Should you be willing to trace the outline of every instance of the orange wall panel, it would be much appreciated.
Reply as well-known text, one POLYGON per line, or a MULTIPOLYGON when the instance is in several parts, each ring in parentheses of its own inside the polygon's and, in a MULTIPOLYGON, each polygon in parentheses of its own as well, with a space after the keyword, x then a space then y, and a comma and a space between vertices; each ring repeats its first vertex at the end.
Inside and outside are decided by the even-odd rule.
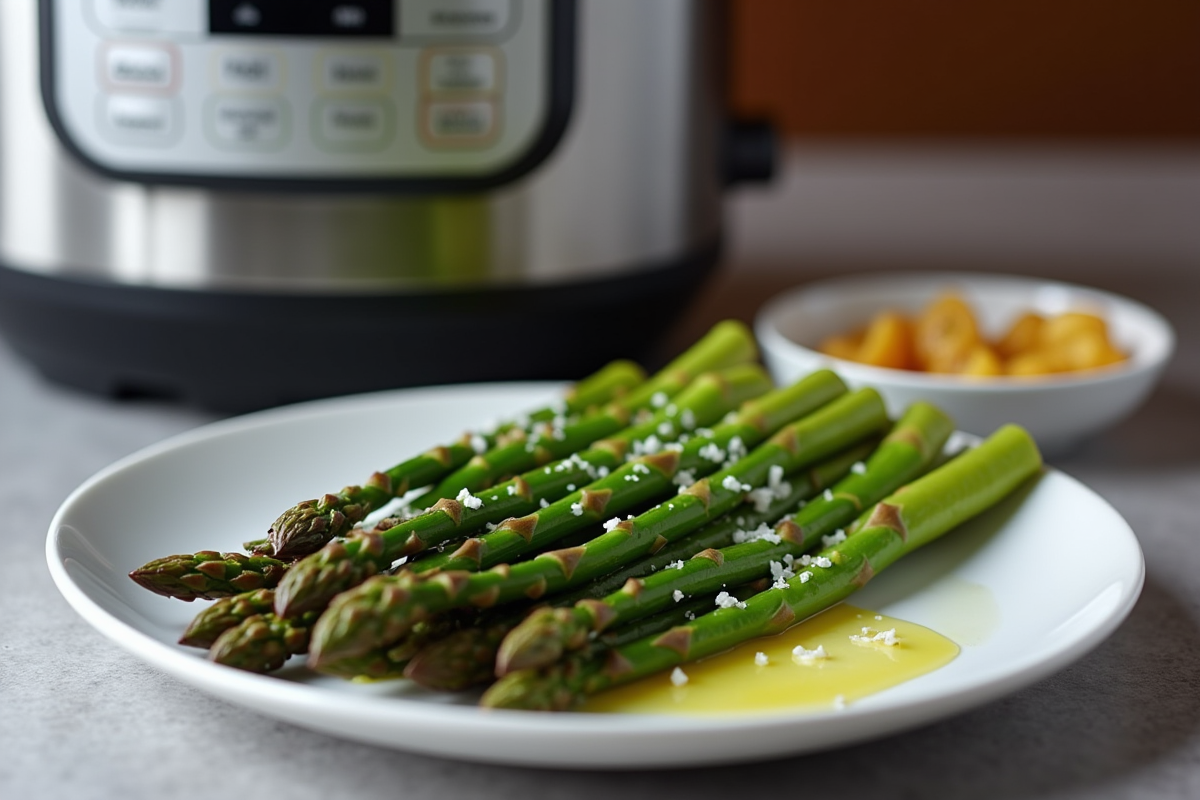
POLYGON ((731 99, 736 110, 771 114, 789 135, 824 137, 919 136, 996 137, 1200 137, 1200 3, 1195 0, 799 0, 734 0, 732 8, 733 75, 731 99))

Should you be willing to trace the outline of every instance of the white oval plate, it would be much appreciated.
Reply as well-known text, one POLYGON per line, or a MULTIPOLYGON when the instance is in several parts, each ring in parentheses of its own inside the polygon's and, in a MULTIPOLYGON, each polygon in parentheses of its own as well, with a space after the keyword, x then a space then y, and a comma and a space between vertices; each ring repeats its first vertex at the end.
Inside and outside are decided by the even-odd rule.
POLYGON ((1084 654, 1110 634, 1131 610, 1143 583, 1143 554, 1129 526, 1102 498, 1063 473, 1050 470, 1021 494, 887 571, 854 598, 855 604, 931 627, 963 644, 961 655, 946 667, 836 711, 725 716, 711 718, 483 711, 472 706, 473 697, 428 694, 403 681, 362 685, 317 676, 296 665, 272 677, 249 674, 207 662, 201 652, 174 643, 200 606, 151 595, 126 577, 128 571, 157 556, 206 549, 237 550, 243 540, 260 537, 281 509, 362 478, 427 446, 454 438, 467 426, 541 405, 556 394, 553 384, 496 384, 410 390, 316 402, 211 424, 136 453, 93 476, 64 502, 50 525, 46 554, 53 577, 64 597, 92 625, 138 658, 207 693, 298 725, 363 742, 461 759, 556 767, 625 768, 735 762, 825 749, 910 728, 990 701, 1051 674, 1084 654))

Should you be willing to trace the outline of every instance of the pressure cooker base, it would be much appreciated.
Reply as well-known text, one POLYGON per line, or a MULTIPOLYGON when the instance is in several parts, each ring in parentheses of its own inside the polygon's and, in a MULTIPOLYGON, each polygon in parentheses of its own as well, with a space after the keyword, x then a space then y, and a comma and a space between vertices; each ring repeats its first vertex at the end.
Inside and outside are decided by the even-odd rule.
POLYGON ((715 244, 667 264, 638 269, 618 277, 549 286, 432 293, 286 294, 168 290, 45 276, 0 265, 0 327, 11 346, 50 379, 94 393, 116 397, 145 396, 175 399, 220 412, 238 412, 316 398, 408 386, 497 380, 578 378, 615 357, 630 357, 654 367, 655 346, 664 330, 678 317, 715 265, 719 248, 715 244))

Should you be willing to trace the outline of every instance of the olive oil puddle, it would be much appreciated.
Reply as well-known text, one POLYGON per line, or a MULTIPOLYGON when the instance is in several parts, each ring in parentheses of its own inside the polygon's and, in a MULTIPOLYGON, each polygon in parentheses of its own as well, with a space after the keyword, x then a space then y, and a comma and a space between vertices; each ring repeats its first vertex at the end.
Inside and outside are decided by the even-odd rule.
POLYGON ((596 695, 584 706, 583 711, 604 712, 703 715, 835 709, 938 669, 953 660, 961 649, 953 641, 923 626, 842 603, 778 635, 749 641, 727 652, 682 666, 688 682, 676 687, 668 672, 596 695), (868 636, 895 629, 896 645, 851 640, 852 636, 863 637, 863 628, 869 628, 868 636), (794 659, 793 651, 798 645, 811 652, 823 646, 826 658, 794 659))

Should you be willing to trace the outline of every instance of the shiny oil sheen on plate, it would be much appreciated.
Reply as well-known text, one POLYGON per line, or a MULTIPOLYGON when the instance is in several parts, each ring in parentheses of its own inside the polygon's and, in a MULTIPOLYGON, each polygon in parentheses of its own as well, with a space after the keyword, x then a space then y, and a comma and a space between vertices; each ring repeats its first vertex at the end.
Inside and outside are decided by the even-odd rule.
POLYGON ((833 709, 939 669, 959 654, 958 644, 924 627, 842 603, 776 636, 752 640, 727 652, 682 667, 688 679, 686 685, 674 686, 668 672, 597 695, 582 710, 594 712, 655 713, 698 715, 833 709), (870 634, 895 628, 896 645, 856 642, 850 636, 862 636, 864 626, 870 634), (810 651, 822 646, 828 655, 825 659, 794 660, 793 649, 799 645, 810 651), (767 664, 756 663, 756 653, 766 654, 767 664))

